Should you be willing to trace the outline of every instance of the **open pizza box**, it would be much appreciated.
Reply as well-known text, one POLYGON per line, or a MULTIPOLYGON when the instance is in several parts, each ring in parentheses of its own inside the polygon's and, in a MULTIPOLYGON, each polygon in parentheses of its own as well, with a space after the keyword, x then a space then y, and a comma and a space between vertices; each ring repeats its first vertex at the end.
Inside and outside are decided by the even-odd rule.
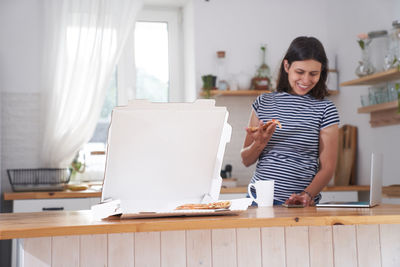
POLYGON ((227 123, 228 113, 225 107, 215 107, 215 100, 198 100, 193 103, 152 103, 141 100, 136 100, 131 102, 126 106, 114 108, 109 129, 105 173, 102 190, 101 203, 92 207, 93 215, 97 218, 104 218, 114 215, 119 215, 124 218, 162 217, 167 216, 228 214, 246 210, 251 201, 247 199, 231 200, 229 208, 221 209, 183 210, 175 210, 178 206, 186 204, 212 203, 218 201, 222 180, 220 176, 220 172, 226 145, 230 140, 231 134, 231 126, 227 123))

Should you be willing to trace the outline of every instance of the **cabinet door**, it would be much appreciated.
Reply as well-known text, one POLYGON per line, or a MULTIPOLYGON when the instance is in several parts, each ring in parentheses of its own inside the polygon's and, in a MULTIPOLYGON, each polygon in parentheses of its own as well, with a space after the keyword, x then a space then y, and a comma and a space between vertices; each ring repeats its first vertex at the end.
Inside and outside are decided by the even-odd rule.
POLYGON ((93 204, 99 203, 100 199, 98 198, 72 198, 68 199, 40 199, 18 200, 13 200, 13 212, 36 212, 56 210, 85 210, 90 209, 93 204))

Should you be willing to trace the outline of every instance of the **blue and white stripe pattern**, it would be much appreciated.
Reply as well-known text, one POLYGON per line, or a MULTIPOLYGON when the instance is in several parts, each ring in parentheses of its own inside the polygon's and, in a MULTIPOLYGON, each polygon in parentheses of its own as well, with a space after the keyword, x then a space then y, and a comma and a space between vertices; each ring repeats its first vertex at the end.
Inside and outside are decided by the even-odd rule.
MULTIPOLYGON (((319 166, 319 142, 320 130, 329 126, 339 123, 339 116, 335 105, 329 100, 319 100, 309 95, 302 96, 294 95, 285 92, 261 94, 252 105, 258 118, 264 122, 264 123, 272 119, 278 119, 282 125, 282 130, 278 126, 269 142, 262 152, 259 157, 254 175, 251 181, 253 183, 257 180, 275 180, 275 184, 274 199, 283 202, 293 193, 300 193, 310 184, 318 170, 319 166)), ((319 194, 315 199, 316 203, 321 198, 319 194)))

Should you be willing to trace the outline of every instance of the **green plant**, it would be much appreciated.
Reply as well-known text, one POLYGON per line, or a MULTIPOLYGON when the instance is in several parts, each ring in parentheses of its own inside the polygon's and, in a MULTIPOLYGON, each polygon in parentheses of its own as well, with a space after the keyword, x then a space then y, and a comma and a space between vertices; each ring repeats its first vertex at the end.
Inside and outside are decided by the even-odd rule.
POLYGON ((71 175, 73 177, 78 173, 84 173, 85 171, 85 167, 86 167, 85 163, 80 160, 79 155, 79 151, 70 165, 71 175))
POLYGON ((357 41, 361 49, 364 50, 365 48, 365 44, 364 40, 361 40, 361 39, 357 41))
POLYGON ((210 88, 206 88, 204 89, 205 93, 204 97, 207 99, 211 98, 211 92, 210 88))

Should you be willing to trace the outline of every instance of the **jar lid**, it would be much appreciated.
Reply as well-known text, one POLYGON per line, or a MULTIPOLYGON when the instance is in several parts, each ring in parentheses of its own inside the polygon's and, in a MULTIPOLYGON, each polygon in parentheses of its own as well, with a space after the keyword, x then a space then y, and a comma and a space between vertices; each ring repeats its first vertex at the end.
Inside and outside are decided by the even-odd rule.
POLYGON ((217 57, 220 58, 225 58, 226 52, 224 51, 217 51, 217 57))
POLYGON ((400 26, 400 20, 396 20, 392 22, 392 26, 396 28, 399 28, 400 26))

